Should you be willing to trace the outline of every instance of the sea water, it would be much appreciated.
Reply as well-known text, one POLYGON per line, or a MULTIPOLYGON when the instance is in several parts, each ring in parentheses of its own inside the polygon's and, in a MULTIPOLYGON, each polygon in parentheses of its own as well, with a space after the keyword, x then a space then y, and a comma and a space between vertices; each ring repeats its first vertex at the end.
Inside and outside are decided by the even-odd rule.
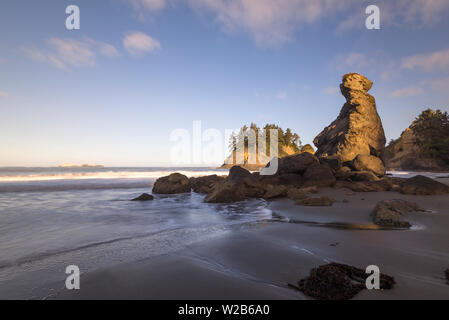
POLYGON ((266 208, 267 204, 264 200, 254 200, 228 205, 210 204, 204 203, 204 196, 194 193, 165 196, 156 194, 153 201, 139 202, 129 201, 144 192, 151 193, 151 187, 157 178, 175 172, 180 172, 190 177, 214 174, 226 175, 229 171, 213 168, 0 168, 0 284, 40 271, 45 270, 48 281, 50 271, 60 275, 67 265, 76 264, 84 272, 119 263, 142 259, 172 251, 192 243, 220 235, 234 228, 271 218, 271 212, 266 208))

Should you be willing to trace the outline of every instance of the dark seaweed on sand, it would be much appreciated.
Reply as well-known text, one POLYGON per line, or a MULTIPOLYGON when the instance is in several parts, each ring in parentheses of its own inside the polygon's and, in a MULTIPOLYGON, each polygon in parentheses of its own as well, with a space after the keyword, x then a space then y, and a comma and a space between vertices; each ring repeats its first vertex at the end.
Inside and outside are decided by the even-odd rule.
MULTIPOLYGON (((366 288, 365 281, 370 275, 363 270, 352 266, 336 263, 332 263, 320 266, 311 270, 310 274, 307 278, 303 279, 298 282, 299 287, 298 289, 308 296, 322 300, 343 300, 350 299, 362 290, 366 288)), ((381 273, 380 278, 380 289, 390 289, 394 286, 395 282, 393 277, 381 273)))

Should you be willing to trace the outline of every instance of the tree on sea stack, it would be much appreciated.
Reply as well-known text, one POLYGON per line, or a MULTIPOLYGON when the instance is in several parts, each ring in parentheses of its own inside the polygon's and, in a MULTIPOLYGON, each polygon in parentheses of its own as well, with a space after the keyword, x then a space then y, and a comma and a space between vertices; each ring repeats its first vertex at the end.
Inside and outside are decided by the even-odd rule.
MULTIPOLYGON (((383 167, 384 153, 386 140, 384 131, 381 120, 377 112, 375 100, 368 92, 371 88, 373 83, 364 76, 356 73, 351 73, 343 76, 342 82, 340 85, 342 95, 346 98, 346 102, 343 106, 336 120, 323 130, 314 140, 317 150, 315 154, 319 157, 335 156, 339 156, 343 162, 351 162, 359 156, 359 160, 364 159, 372 163, 378 162, 374 158, 380 159, 381 166, 383 167)), ((381 172, 385 170, 381 168, 375 171, 381 172)))

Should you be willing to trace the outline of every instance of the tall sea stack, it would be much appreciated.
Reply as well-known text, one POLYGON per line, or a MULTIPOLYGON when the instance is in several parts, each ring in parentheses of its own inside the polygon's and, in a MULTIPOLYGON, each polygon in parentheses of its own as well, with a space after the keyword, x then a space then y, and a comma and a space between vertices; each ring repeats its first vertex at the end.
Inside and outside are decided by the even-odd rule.
POLYGON ((346 102, 343 106, 338 117, 313 140, 317 148, 316 155, 320 157, 323 156, 339 156, 343 162, 352 161, 361 165, 362 162, 367 162, 376 163, 383 166, 384 153, 386 140, 381 120, 377 112, 375 100, 368 92, 372 86, 372 82, 362 75, 355 73, 351 73, 343 76, 342 82, 340 85, 341 92, 346 99, 346 102))

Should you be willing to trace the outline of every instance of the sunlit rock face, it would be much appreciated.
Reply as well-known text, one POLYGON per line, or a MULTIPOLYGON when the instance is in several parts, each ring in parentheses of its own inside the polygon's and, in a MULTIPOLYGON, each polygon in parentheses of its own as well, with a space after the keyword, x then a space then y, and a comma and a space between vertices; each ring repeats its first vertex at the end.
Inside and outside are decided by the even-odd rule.
POLYGON ((372 82, 362 75, 355 73, 351 73, 343 76, 342 82, 340 85, 341 92, 346 99, 346 103, 343 106, 337 119, 327 127, 314 139, 314 143, 317 147, 316 156, 329 156, 338 155, 343 162, 351 161, 359 155, 371 155, 383 159, 386 140, 381 120, 378 114, 374 97, 367 93, 372 88, 372 82))

